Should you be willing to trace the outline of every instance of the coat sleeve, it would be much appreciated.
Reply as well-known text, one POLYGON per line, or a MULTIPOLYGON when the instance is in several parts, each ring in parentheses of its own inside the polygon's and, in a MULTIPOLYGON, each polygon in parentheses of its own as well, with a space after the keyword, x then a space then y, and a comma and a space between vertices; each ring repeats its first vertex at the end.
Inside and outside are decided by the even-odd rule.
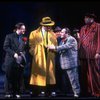
POLYGON ((98 44, 96 53, 99 53, 100 55, 100 23, 98 26, 98 33, 97 31, 98 35, 98 43, 96 44, 98 44))
POLYGON ((11 49, 11 40, 9 35, 7 35, 4 42, 3 48, 6 52, 7 53, 12 56, 14 56, 15 52, 11 49))
POLYGON ((29 52, 33 57, 35 45, 35 40, 34 33, 33 30, 30 34, 29 39, 29 52))
POLYGON ((77 49, 77 41, 73 38, 69 38, 71 39, 68 39, 66 43, 60 46, 57 46, 56 49, 58 52, 60 51, 69 49, 75 47, 76 51, 77 49))

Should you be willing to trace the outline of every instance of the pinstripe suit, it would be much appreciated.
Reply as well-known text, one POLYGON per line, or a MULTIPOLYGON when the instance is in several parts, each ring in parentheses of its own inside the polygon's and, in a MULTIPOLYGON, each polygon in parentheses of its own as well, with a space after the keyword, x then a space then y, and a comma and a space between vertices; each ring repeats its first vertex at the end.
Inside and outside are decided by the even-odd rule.
MULTIPOLYGON (((81 84, 81 88, 83 92, 83 94, 86 93, 86 95, 87 95, 86 91, 87 92, 91 93, 91 95, 98 96, 100 96, 100 65, 98 64, 96 64, 95 55, 98 53, 100 56, 100 23, 93 22, 89 27, 89 25, 85 25, 81 28, 80 33, 80 38, 79 42, 80 46, 79 52, 80 62, 81 68, 80 72, 81 74, 81 78, 79 78, 83 80, 80 80, 81 84)), ((100 62, 100 57, 99 60, 100 62)))

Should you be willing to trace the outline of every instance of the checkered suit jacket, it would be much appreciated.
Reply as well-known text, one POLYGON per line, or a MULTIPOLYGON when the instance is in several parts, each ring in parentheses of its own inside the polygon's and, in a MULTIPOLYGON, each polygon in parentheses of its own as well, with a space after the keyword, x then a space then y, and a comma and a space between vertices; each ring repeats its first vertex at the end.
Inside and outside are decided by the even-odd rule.
POLYGON ((74 67, 78 67, 78 53, 77 42, 75 38, 69 35, 64 42, 61 41, 59 45, 60 46, 56 46, 58 47, 56 48, 60 55, 60 60, 61 68, 64 69, 69 69, 74 67))

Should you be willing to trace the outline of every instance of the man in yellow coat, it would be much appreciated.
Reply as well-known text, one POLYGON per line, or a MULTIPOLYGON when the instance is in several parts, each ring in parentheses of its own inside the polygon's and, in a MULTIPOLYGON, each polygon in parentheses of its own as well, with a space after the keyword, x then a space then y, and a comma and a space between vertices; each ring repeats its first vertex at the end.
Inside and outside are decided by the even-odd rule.
MULTIPOLYGON (((40 23, 41 26, 37 29, 31 32, 29 37, 29 41, 30 49, 29 51, 33 58, 32 59, 32 66, 31 73, 30 84, 34 86, 41 87, 42 87, 41 92, 40 90, 41 94, 41 95, 45 95, 44 89, 43 91, 42 89, 44 88, 48 86, 48 85, 52 86, 56 84, 55 75, 55 53, 51 51, 50 52, 47 48, 47 45, 57 45, 57 42, 55 34, 53 32, 52 27, 55 23, 56 22, 52 21, 50 17, 44 17, 40 23)), ((55 95, 55 92, 51 92, 52 95, 55 95)), ((35 91, 33 90, 33 92, 37 92, 35 91)))

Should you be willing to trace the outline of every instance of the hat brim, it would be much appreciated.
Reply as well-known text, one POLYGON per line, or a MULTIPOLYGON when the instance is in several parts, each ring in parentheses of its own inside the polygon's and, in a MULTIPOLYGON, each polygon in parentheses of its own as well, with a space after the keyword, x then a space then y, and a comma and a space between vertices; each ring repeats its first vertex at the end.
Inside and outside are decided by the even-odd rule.
POLYGON ((96 18, 96 15, 95 14, 91 14, 88 13, 84 16, 91 18, 96 18))
POLYGON ((56 23, 53 21, 49 22, 51 23, 46 23, 40 22, 40 25, 45 26, 52 26, 56 23))

